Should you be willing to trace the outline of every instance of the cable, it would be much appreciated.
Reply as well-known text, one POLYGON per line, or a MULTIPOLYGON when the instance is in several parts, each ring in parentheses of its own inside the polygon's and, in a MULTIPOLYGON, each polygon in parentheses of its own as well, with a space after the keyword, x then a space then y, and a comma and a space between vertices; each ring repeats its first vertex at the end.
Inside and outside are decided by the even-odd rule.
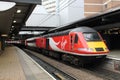
POLYGON ((69 2, 66 6, 59 10, 61 11, 70 5, 77 0, 72 0, 74 1, 69 2))
POLYGON ((61 10, 65 8, 77 0, 69 0, 67 3, 62 6, 58 5, 62 8, 61 10))
POLYGON ((62 2, 60 2, 59 6, 60 6, 62 7, 69 3, 71 0, 68 1, 67 0, 63 0, 62 2), (62 5, 63 3, 64 5, 62 5), (65 3, 65 4, 64 3, 65 3), (62 5, 62 6, 61 5, 62 5))
POLYGON ((40 20, 41 23, 45 18, 49 16, 50 15, 46 15, 43 19, 40 20))
MULTIPOLYGON (((67 5, 61 9, 60 9, 59 13, 60 12, 71 4, 75 1, 77 0, 73 0, 72 2, 72 0, 68 1, 71 3, 67 3, 69 5, 67 5), (71 2, 70 2, 70 1, 71 1, 71 2)), ((41 24, 43 23, 53 16, 55 15, 53 14, 52 14, 46 18, 44 18, 44 20, 39 23, 41 24)))
POLYGON ((53 16, 54 16, 54 14, 50 14, 50 15, 44 18, 44 20, 43 20, 38 24, 41 24, 47 20, 45 19, 48 19, 53 16))

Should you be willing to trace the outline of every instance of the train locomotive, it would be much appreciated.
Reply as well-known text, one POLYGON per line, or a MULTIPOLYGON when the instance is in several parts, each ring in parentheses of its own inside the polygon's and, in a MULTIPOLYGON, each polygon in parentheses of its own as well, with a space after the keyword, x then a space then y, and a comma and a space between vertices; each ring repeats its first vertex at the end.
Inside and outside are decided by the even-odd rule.
POLYGON ((33 47, 38 48, 45 54, 52 56, 56 58, 61 59, 64 61, 69 61, 71 63, 76 64, 74 65, 79 64, 85 64, 90 63, 94 61, 104 59, 109 52, 109 51, 104 41, 100 35, 97 31, 91 28, 87 27, 79 27, 77 28, 71 29, 63 31, 56 32, 52 33, 50 33, 34 38, 30 38, 25 40, 25 44, 26 46, 30 46, 33 47))

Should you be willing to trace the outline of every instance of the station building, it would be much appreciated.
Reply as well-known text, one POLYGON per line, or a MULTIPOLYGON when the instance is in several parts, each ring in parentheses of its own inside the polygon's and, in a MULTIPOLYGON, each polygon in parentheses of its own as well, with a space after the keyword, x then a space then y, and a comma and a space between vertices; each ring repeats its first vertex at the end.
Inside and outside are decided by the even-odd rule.
POLYGON ((86 17, 94 14, 99 14, 107 10, 109 10, 119 6, 120 4, 120 0, 84 0, 84 14, 86 17))
POLYGON ((35 17, 37 15, 35 14, 34 16, 34 10, 30 17, 26 23, 29 27, 29 25, 36 26, 55 26, 59 27, 60 26, 69 24, 73 22, 77 21, 86 17, 92 16, 103 13, 104 11, 108 11, 114 9, 114 8, 119 6, 120 4, 120 0, 42 0, 42 6, 45 12, 40 13, 36 14, 40 16, 35 17), (37 17, 45 17, 40 20, 40 18, 37 17), (51 21, 51 23, 48 22, 51 21), (39 22, 36 21, 38 21, 39 19, 39 22), (34 17, 32 17, 33 15, 34 17), (31 23, 32 22, 34 23, 31 23))
MULTIPOLYGON (((45 33, 52 32, 53 30, 53 33, 59 31, 61 31, 67 29, 71 29, 76 27, 80 27, 82 25, 88 26, 93 28, 97 27, 98 31, 102 31, 104 29, 106 30, 106 34, 102 33, 105 40, 109 41, 110 45, 111 48, 111 45, 113 49, 118 49, 110 52, 110 55, 106 58, 110 60, 106 63, 103 63, 106 65, 100 65, 104 68, 105 67, 110 70, 116 71, 120 73, 120 56, 119 52, 120 47, 118 41, 119 43, 120 38, 118 33, 120 33, 120 26, 119 28, 120 23, 118 20, 120 19, 119 15, 120 13, 120 9, 115 11, 114 9, 119 6, 120 2, 120 0, 42 0, 42 5, 36 5, 38 0, 9 0, 12 1, 16 1, 17 4, 15 6, 16 11, 11 11, 11 15, 6 15, 7 13, 10 14, 10 12, 8 12, 2 16, 0 14, 1 19, 0 20, 0 29, 2 34, 0 34, 1 35, 0 42, 0 64, 1 62, 0 69, 1 75, 0 79, 5 80, 9 79, 12 80, 39 80, 39 79, 43 80, 47 80, 47 79, 51 80, 55 80, 55 78, 53 77, 42 68, 34 61, 24 52, 19 48, 12 45, 13 46, 9 45, 5 50, 5 43, 6 37, 4 39, 4 34, 2 37, 2 35, 5 31, 8 27, 9 29, 7 33, 10 33, 11 38, 10 41, 6 41, 8 43, 15 43, 20 44, 23 46, 22 42, 24 42, 24 40, 15 41, 15 38, 18 30, 18 33, 21 27, 21 31, 29 31, 34 35, 30 35, 30 37, 34 37, 38 38, 40 35, 37 37, 33 34, 34 32, 33 31, 43 32, 39 29, 43 29, 45 33), (16 13, 17 9, 22 9, 20 13, 16 13), (29 3, 20 3, 22 1, 26 1, 29 3), (107 10, 106 14, 102 14, 107 10), (30 4, 34 2, 37 2, 33 4, 30 4), (105 20, 105 19, 110 19, 106 21, 105 20), (108 17, 106 15, 109 13, 108 17), (3 28, 6 26, 7 28, 3 28), (49 28, 47 27, 51 27, 51 29, 49 28), (117 34, 113 33, 117 32, 117 34), (101 14, 102 15, 99 15, 97 14, 101 14), (10 22, 6 22, 9 21, 10 19, 10 22), (17 2, 17 1, 21 1, 19 2, 17 2), (83 24, 80 23, 84 22, 83 23, 83 24), (9 24, 7 25, 4 24, 9 24), (102 27, 107 27, 105 28, 102 27)), ((18 39, 23 39, 24 35, 18 34, 20 35, 18 39)), ((35 40, 32 40, 28 42, 32 42, 35 44, 35 40)), ((49 38, 48 40, 48 45, 49 43, 49 38)), ((28 38, 25 35, 26 39, 28 38)), ((105 42, 104 40, 101 41, 105 42)))

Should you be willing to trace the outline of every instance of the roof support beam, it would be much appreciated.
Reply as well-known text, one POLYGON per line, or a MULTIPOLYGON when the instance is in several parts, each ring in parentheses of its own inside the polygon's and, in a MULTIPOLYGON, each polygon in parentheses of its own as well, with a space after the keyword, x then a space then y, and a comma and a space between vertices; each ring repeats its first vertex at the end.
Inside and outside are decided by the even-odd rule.
POLYGON ((102 30, 114 28, 119 27, 120 29, 120 23, 113 23, 111 24, 110 24, 98 26, 92 27, 97 30, 102 30))
POLYGON ((29 7, 29 8, 25 15, 27 16, 23 19, 23 24, 25 24, 25 23, 31 14, 34 9, 36 5, 31 4, 29 7))
POLYGON ((20 31, 47 31, 54 28, 56 27, 22 27, 20 31))
MULTIPOLYGON (((41 0, 4 0, 9 2, 14 2, 23 3, 36 4, 41 4, 41 0)), ((3 1, 1 0, 0 1, 3 1)))

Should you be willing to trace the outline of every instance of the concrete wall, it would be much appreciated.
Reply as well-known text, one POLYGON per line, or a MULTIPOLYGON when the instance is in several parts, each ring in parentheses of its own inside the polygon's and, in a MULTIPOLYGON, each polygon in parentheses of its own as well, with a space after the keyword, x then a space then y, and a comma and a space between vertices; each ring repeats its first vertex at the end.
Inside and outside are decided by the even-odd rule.
POLYGON ((26 26, 54 26, 52 27, 56 26, 59 26, 59 15, 51 14, 47 13, 47 12, 43 6, 37 6, 33 12, 28 19, 26 23, 26 26))
POLYGON ((54 26, 52 27, 57 26, 59 26, 69 24, 72 22, 74 22, 78 20, 79 20, 84 17, 84 0, 63 0, 58 4, 59 6, 59 11, 58 9, 59 14, 52 14, 46 13, 48 12, 44 10, 46 9, 42 6, 38 6, 33 12, 29 18, 26 23, 26 26, 54 26), (41 9, 43 10, 40 10, 41 9))
MULTIPOLYGON (((60 14, 51 14, 47 13, 47 12, 43 6, 38 6, 29 18, 27 22, 26 23, 27 26, 59 26, 57 27, 69 24, 72 22, 74 22, 83 18, 89 16, 96 14, 98 14, 106 10, 108 10, 112 8, 120 5, 120 1, 118 0, 57 0, 59 1, 58 4, 59 10, 55 10, 60 14)), ((56 5, 57 7, 57 3, 56 1, 56 5)))
POLYGON ((52 27, 57 26, 59 25, 58 17, 60 16, 53 14, 32 14, 29 18, 27 22, 26 21, 26 26, 54 26, 52 27))
POLYGON ((96 14, 98 14, 104 12, 104 11, 109 10, 112 8, 118 7, 120 4, 120 0, 84 0, 84 14, 86 17, 89 16, 96 14))
POLYGON ((103 11, 103 0, 84 0, 84 14, 86 17, 89 16, 96 14, 97 14, 103 11))
POLYGON ((64 25, 68 24, 72 22, 74 22, 78 20, 79 20, 84 17, 84 0, 63 0, 59 3, 63 5, 60 5, 60 12, 59 10, 60 16, 60 25, 64 25))

